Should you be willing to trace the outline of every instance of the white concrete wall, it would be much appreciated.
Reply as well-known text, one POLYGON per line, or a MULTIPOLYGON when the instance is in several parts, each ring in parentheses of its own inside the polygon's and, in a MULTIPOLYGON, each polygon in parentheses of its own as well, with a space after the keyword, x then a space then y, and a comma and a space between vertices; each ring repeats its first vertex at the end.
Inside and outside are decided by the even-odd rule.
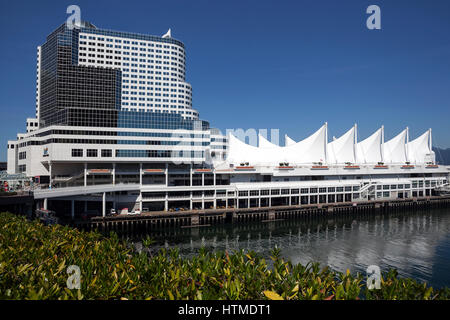
POLYGON ((7 158, 7 173, 10 174, 14 174, 18 172, 18 165, 17 146, 16 141, 8 141, 7 158), (13 146, 14 148, 11 147, 13 146))

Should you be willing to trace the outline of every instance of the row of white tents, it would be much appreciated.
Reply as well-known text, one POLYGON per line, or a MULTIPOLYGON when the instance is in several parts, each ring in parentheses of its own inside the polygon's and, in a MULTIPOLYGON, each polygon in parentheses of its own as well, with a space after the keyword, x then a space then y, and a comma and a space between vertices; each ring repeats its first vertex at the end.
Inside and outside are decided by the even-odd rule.
POLYGON ((408 127, 389 141, 384 142, 384 127, 380 128, 370 136, 361 142, 357 142, 357 125, 354 126, 339 138, 333 137, 333 141, 328 142, 328 126, 326 122, 319 130, 304 140, 297 142, 285 135, 285 146, 279 146, 272 143, 262 136, 258 134, 259 147, 252 146, 240 140, 232 134, 228 134, 228 147, 227 162, 235 164, 246 163, 253 165, 278 165, 279 163, 300 164, 322 163, 327 164, 375 164, 379 163, 404 164, 408 162, 415 164, 434 162, 435 157, 432 148, 431 128, 413 141, 409 141, 408 127))

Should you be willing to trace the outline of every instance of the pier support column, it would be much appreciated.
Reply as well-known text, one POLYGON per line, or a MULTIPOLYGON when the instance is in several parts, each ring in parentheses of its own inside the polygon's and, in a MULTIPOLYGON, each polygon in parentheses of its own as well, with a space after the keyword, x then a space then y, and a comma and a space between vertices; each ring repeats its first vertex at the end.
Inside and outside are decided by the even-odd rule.
POLYGON ((49 165, 49 184, 51 190, 52 187, 52 180, 53 182, 52 177, 52 163, 50 160, 49 165))
POLYGON ((48 200, 46 197, 43 202, 43 209, 46 210, 48 209, 48 200))
POLYGON ((103 192, 102 201, 102 216, 105 217, 106 215, 106 192, 103 192))
POLYGON ((84 185, 86 188, 87 184, 87 163, 84 163, 84 185))
POLYGON ((269 210, 268 215, 268 220, 275 220, 276 216, 275 215, 275 211, 273 210, 269 210))
POLYGON ((168 166, 167 162, 165 165, 165 183, 167 188, 169 181, 168 183, 169 179, 168 166))
POLYGON ((163 210, 168 211, 169 210, 168 207, 168 192, 166 192, 165 197, 165 209, 163 210))
POLYGON ((71 217, 73 221, 75 214, 75 201, 73 200, 71 200, 71 217))
POLYGON ((191 218, 191 225, 199 225, 200 219, 199 221, 199 216, 197 213, 196 215, 192 215, 191 218))
POLYGON ((112 172, 112 184, 115 185, 115 181, 116 175, 115 176, 116 168, 116 163, 111 164, 113 165, 112 172))

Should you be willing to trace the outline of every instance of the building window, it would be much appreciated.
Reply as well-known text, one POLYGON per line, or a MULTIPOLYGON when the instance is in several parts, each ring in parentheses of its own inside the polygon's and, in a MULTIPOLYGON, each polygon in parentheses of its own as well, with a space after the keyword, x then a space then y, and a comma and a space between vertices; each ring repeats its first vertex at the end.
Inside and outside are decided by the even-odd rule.
POLYGON ((101 152, 101 157, 112 157, 112 150, 110 149, 102 149, 101 152))
POLYGON ((72 157, 83 157, 83 149, 72 149, 72 157))
POLYGON ((87 149, 87 157, 97 157, 98 155, 98 150, 96 149, 87 149))

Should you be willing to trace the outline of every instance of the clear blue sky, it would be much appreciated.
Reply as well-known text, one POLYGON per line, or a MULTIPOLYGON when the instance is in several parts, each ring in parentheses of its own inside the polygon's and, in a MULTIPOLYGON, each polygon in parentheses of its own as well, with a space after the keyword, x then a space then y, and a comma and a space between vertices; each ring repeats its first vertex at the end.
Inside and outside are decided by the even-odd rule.
POLYGON ((82 19, 89 21, 101 28, 159 35, 172 28, 172 36, 184 42, 187 49, 187 81, 193 85, 193 104, 202 117, 223 131, 228 128, 279 128, 281 136, 285 133, 298 140, 312 133, 325 122, 329 122, 329 136, 339 136, 356 122, 362 140, 384 123, 387 140, 409 125, 411 139, 433 127, 433 145, 450 148, 450 1, 317 0, 313 1, 205 1, 201 0, 143 1, 28 1, 16 0, 0 2, 0 28, 2 45, 0 53, 0 124, 0 160, 6 160, 6 141, 15 137, 17 131, 25 131, 25 118, 34 116, 35 109, 36 47, 44 42, 47 35, 66 20, 66 7, 72 3, 81 6, 82 19), (370 30, 366 28, 366 8, 372 4, 380 5, 382 30, 370 30))

